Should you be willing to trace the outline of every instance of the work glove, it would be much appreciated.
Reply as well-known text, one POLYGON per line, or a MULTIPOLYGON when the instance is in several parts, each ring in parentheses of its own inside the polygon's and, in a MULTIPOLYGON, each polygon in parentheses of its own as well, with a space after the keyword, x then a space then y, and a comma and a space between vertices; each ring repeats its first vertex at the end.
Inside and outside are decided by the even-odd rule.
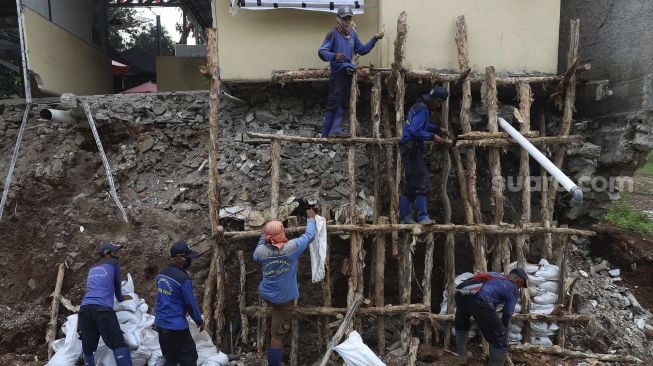
POLYGON ((345 60, 345 56, 346 57, 344 53, 337 53, 335 56, 335 60, 341 62, 345 60))

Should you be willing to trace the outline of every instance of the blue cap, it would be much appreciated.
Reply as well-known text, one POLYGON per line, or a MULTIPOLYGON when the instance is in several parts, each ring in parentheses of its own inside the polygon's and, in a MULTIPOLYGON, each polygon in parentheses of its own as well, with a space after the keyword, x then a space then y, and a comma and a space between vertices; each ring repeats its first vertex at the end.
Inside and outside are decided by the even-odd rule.
POLYGON ((349 6, 342 6, 338 8, 338 12, 337 13, 338 17, 343 18, 350 16, 353 16, 353 11, 351 7, 349 6))
POLYGON ((428 94, 424 94, 422 95, 422 99, 428 102, 435 101, 443 101, 447 99, 449 95, 449 94, 445 88, 438 86, 439 87, 434 87, 428 94))
POLYGON ((103 242, 100 246, 98 250, 99 255, 103 256, 110 253, 117 251, 123 247, 121 245, 117 245, 110 242, 103 242))
POLYGON ((514 274, 516 275, 524 281, 524 286, 527 287, 528 277, 528 276, 525 271, 521 268, 516 268, 512 270, 511 269, 510 274, 514 274))
POLYGON ((179 241, 181 242, 174 243, 170 250, 171 257, 176 257, 195 258, 201 255, 200 253, 193 251, 188 243, 184 241, 179 241))

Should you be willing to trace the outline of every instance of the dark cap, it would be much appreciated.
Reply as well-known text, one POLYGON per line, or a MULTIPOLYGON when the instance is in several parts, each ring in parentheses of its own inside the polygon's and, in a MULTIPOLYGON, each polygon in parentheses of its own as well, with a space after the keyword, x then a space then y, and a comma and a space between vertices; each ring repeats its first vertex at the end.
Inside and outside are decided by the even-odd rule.
POLYGON ((110 242, 103 242, 100 246, 98 250, 99 255, 103 256, 110 253, 115 252, 122 248, 122 246, 121 245, 117 245, 110 242))
POLYGON ((436 101, 443 101, 447 99, 449 95, 449 94, 445 88, 438 86, 439 87, 435 87, 427 94, 423 94, 421 98, 427 102, 436 101))
POLYGON ((201 255, 200 253, 193 251, 188 243, 184 241, 179 241, 181 242, 174 243, 170 250, 171 257, 176 257, 195 258, 201 255))
POLYGON ((351 7, 349 6, 342 6, 338 8, 338 12, 337 13, 338 17, 343 18, 350 16, 353 16, 353 11, 351 7))
POLYGON ((514 274, 520 278, 524 281, 524 287, 527 287, 528 277, 528 276, 524 270, 520 268, 516 268, 512 270, 511 269, 510 274, 514 274))

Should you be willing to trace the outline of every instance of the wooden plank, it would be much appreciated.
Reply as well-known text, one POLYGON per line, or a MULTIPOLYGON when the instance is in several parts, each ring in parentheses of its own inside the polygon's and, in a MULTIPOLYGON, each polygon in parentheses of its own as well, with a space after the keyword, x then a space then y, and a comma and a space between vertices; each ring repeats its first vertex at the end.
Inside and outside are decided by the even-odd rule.
MULTIPOLYGON (((393 146, 389 145, 386 145, 385 153, 386 153, 385 159, 386 167, 387 186, 390 192, 390 223, 393 225, 399 224, 398 211, 398 203, 399 195, 398 187, 395 182, 395 176, 393 172, 393 146)), ((382 104, 382 118, 384 125, 384 131, 387 139, 392 136, 390 125, 390 116, 387 104, 382 104)), ((395 259, 399 254, 398 244, 399 240, 398 232, 391 232, 392 255, 395 259)))
POLYGON ((278 139, 273 139, 270 150, 271 162, 271 176, 270 191, 271 189, 270 198, 270 217, 273 219, 278 219, 279 191, 279 185, 280 181, 279 177, 280 171, 280 143, 278 139))
POLYGON ((350 328, 351 323, 354 315, 360 306, 363 300, 363 296, 360 294, 356 294, 354 300, 349 306, 346 314, 341 324, 336 333, 333 337, 320 363, 320 366, 324 366, 328 364, 329 359, 334 347, 338 344, 346 332, 346 329, 350 328))
POLYGON ((207 332, 212 335, 215 330, 214 327, 213 316, 214 318, 213 310, 215 287, 217 264, 217 249, 214 247, 207 277, 204 286, 205 286, 204 291, 202 305, 202 313, 204 321, 204 327, 207 332))
POLYGON ((244 251, 240 250, 237 253, 239 264, 239 278, 240 282, 239 293, 239 307, 241 322, 241 340, 243 344, 247 344, 248 340, 249 332, 249 321, 247 316, 243 312, 243 310, 246 306, 246 266, 244 254, 244 251))
POLYGON ((50 319, 48 324, 46 333, 45 337, 46 343, 48 347, 48 360, 52 357, 54 351, 51 344, 55 339, 57 332, 57 320, 59 312, 59 306, 61 298, 61 291, 63 283, 65 272, 65 264, 61 263, 58 267, 58 271, 54 290, 51 296, 52 296, 50 319))

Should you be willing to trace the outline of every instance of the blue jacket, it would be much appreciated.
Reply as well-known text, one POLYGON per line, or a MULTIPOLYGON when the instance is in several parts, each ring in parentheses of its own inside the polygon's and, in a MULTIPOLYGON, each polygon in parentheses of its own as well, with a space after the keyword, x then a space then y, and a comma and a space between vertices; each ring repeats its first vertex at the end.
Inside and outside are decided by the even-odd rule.
POLYGON ((479 291, 475 294, 473 296, 493 304, 496 308, 499 304, 503 304, 502 322, 506 328, 510 325, 511 318, 515 308, 519 294, 518 288, 513 282, 506 278, 503 274, 495 272, 489 272, 493 276, 501 278, 497 279, 492 279, 485 282, 479 291))
POLYGON ((188 322, 185 315, 189 313, 194 322, 199 326, 203 323, 201 314, 193 293, 192 282, 187 272, 175 265, 169 264, 160 271, 156 278, 157 293, 156 297, 155 320, 155 324, 160 327, 169 330, 182 330, 188 328, 188 322))
POLYGON ((375 46, 377 40, 374 36, 366 45, 361 43, 356 32, 352 30, 348 39, 334 27, 326 36, 324 40, 321 44, 318 53, 319 57, 324 61, 330 61, 331 73, 334 74, 344 70, 348 63, 350 65, 355 54, 364 55, 370 52, 375 46), (334 56, 338 53, 343 53, 346 59, 342 61, 337 61, 334 56))
POLYGON ((87 285, 86 292, 82 300, 81 305, 98 305, 113 308, 114 304, 114 297, 119 301, 123 300, 121 289, 121 279, 120 264, 118 258, 107 257, 90 267, 87 278, 87 285))
POLYGON ((439 126, 429 122, 430 111, 428 105, 420 98, 410 109, 404 124, 404 126, 400 143, 403 144, 411 140, 417 142, 420 147, 424 147, 424 142, 433 139, 434 134, 439 131, 439 126))
POLYGON ((262 234, 253 255, 253 259, 261 265, 263 276, 258 288, 261 295, 268 301, 275 304, 280 304, 288 302, 299 297, 297 278, 298 257, 307 249, 315 234, 316 230, 316 226, 315 219, 308 218, 306 230, 301 237, 290 240, 280 249, 270 244, 266 244, 262 234))

